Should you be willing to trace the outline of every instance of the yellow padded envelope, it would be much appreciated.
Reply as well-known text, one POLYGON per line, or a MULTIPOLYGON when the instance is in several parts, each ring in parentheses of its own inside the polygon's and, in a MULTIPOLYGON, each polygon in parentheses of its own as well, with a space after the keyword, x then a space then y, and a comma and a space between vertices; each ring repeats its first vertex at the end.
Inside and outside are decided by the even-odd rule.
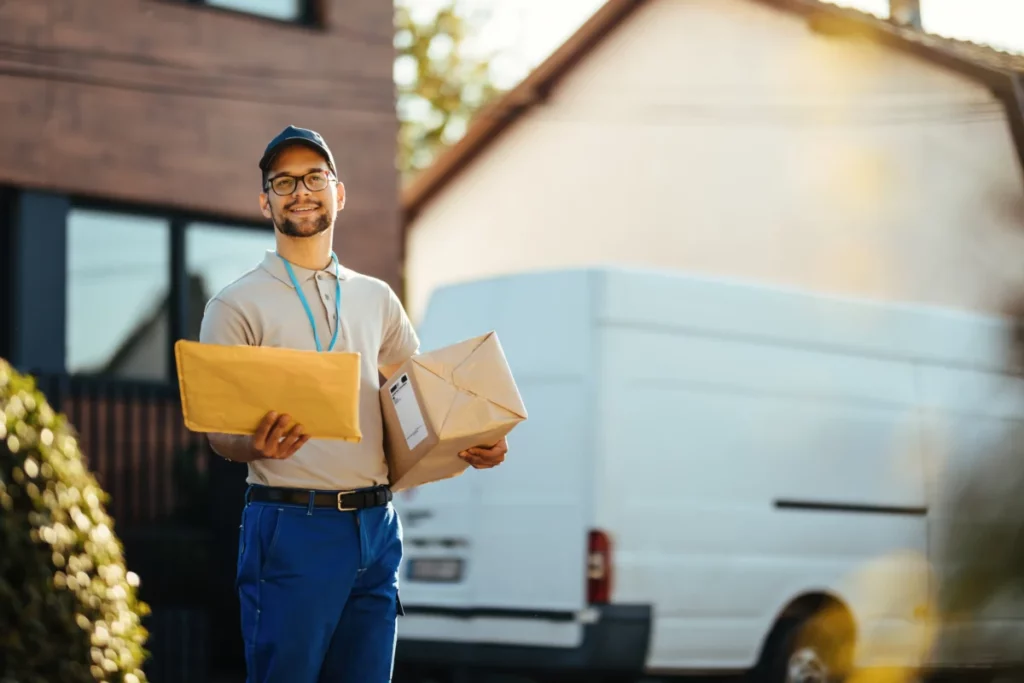
POLYGON ((268 411, 286 413, 299 423, 312 438, 360 442, 362 437, 359 421, 360 353, 320 352, 268 347, 216 345, 180 340, 174 345, 184 421, 187 428, 196 432, 215 432, 233 434, 252 434, 268 411))

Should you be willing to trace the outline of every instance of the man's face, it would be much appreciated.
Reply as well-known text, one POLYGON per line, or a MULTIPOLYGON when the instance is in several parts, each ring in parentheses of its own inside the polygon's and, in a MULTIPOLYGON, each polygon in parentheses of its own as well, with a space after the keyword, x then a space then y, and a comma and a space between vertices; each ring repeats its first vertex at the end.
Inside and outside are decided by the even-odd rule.
POLYGON ((270 220, 281 233, 293 237, 309 237, 322 233, 333 225, 338 211, 344 206, 344 187, 331 173, 325 159, 313 149, 297 144, 283 149, 278 155, 267 175, 267 182, 272 186, 261 193, 260 202, 263 215, 270 220), (310 190, 306 183, 315 188, 310 190), (278 194, 284 188, 285 194, 278 194))

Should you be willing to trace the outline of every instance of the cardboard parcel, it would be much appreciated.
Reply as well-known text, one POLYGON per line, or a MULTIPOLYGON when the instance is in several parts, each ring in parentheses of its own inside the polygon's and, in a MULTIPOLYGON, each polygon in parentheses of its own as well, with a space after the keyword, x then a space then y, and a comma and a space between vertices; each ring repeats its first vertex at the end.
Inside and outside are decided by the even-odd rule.
POLYGON ((483 445, 492 446, 528 416, 496 333, 490 333, 415 356, 404 363, 381 388, 380 395, 385 431, 385 451, 390 471, 391 488, 398 491, 460 475, 469 465, 457 455, 467 448, 483 445))

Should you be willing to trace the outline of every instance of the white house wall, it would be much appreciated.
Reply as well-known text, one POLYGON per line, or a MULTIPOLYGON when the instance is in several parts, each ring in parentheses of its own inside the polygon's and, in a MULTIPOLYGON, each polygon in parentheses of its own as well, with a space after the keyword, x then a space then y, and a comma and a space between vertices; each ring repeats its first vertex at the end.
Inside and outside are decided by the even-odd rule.
POLYGON ((910 300, 983 310, 999 309, 1011 288, 1023 285, 1024 184, 1002 107, 982 85, 933 64, 859 37, 830 37, 812 32, 800 17, 748 0, 650 0, 564 80, 548 101, 509 129, 426 206, 409 231, 406 272, 410 312, 418 320, 433 288, 446 283, 507 272, 602 263, 638 265, 730 275, 875 298, 910 300))

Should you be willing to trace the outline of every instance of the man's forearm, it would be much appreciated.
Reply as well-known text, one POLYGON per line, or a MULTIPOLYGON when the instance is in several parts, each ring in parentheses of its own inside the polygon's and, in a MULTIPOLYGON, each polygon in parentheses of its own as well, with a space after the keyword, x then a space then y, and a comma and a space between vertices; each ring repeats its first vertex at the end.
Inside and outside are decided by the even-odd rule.
POLYGON ((406 361, 418 355, 419 354, 414 354, 404 360, 393 364, 378 367, 379 372, 386 380, 390 380, 393 375, 399 370, 406 361))
POLYGON ((378 368, 379 372, 383 377, 385 381, 390 380, 397 370, 401 367, 402 363, 391 364, 393 365, 381 366, 378 368))
POLYGON ((209 434, 208 439, 213 451, 222 457, 235 462, 246 463, 262 459, 261 455, 252 447, 252 437, 248 435, 214 434, 209 434))

